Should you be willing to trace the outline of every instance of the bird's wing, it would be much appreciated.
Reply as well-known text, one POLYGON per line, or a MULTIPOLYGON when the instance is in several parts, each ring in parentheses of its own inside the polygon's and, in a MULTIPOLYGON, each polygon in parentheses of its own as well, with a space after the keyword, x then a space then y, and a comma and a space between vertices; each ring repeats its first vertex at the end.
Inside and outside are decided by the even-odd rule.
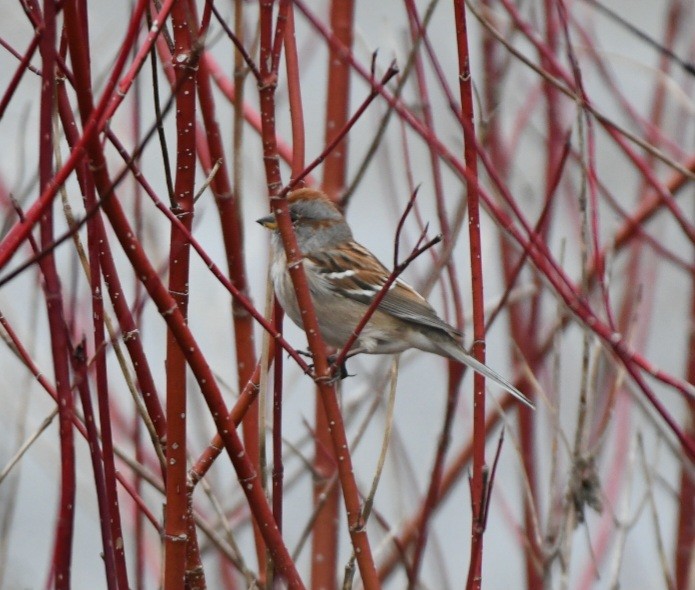
MULTIPOLYGON (((313 252, 305 256, 312 265, 312 270, 319 273, 331 291, 335 292, 368 306, 384 285, 390 274, 384 265, 368 250, 355 242, 348 242, 345 247, 313 252)), ((440 318, 426 299, 406 283, 397 279, 391 286, 379 305, 378 310, 411 323, 442 330, 454 336, 461 336, 458 331, 440 318)))

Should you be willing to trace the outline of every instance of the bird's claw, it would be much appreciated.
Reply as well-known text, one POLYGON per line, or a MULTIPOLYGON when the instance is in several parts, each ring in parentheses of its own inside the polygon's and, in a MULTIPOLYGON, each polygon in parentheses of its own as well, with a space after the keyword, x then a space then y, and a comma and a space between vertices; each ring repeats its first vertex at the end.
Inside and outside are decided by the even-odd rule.
MULTIPOLYGON (((327 359, 329 366, 330 374, 321 376, 316 375, 314 364, 309 365, 309 371, 306 373, 312 375, 315 382, 324 382, 331 385, 346 378, 356 376, 347 371, 346 363, 344 360, 338 367, 335 363, 336 359, 336 355, 329 355, 327 359)), ((313 358, 313 354, 311 352, 298 350, 298 353, 304 356, 313 358)))

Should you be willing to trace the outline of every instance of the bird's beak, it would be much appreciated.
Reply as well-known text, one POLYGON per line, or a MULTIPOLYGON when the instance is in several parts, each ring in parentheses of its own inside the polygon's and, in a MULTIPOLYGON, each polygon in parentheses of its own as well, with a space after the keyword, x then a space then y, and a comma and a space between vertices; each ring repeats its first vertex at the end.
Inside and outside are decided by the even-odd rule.
POLYGON ((255 221, 267 229, 272 230, 277 229, 277 222, 275 216, 272 214, 258 219, 255 221))

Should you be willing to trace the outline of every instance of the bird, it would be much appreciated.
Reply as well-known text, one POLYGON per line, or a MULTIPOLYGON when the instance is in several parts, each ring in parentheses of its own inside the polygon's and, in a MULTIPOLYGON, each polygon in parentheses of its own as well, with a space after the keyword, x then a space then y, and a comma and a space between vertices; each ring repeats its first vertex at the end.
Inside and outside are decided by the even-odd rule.
MULTIPOLYGON (((355 240, 351 229, 342 213, 324 193, 314 188, 302 188, 292 191, 287 198, 290 217, 295 234, 322 338, 328 345, 341 349, 346 343, 391 274, 372 252, 355 240)), ((349 352, 351 356, 361 353, 374 354, 394 354, 413 348, 451 359, 467 366, 494 382, 531 409, 536 408, 531 400, 492 369, 469 354, 462 346, 462 333, 440 318, 425 298, 406 282, 396 279, 391 285, 349 352)), ((295 324, 303 328, 302 317, 288 268, 288 262, 275 215, 271 214, 256 220, 260 225, 272 231, 270 276, 280 305, 295 324)))

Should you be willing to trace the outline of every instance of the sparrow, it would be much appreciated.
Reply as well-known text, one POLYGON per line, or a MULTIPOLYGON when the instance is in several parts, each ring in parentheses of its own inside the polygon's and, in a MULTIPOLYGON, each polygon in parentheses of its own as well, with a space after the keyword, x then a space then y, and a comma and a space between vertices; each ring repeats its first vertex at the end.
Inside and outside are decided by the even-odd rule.
MULTIPOLYGON (((302 256, 302 261, 323 341, 339 350, 345 344, 391 274, 386 267, 366 248, 355 241, 351 229, 343 215, 324 193, 312 188, 301 188, 288 195, 289 214, 302 256)), ((467 353, 462 344, 462 334, 439 317, 427 300, 404 281, 397 279, 390 287, 350 350, 350 356, 360 353, 377 354, 399 353, 412 348, 436 354, 464 364, 499 385, 528 407, 534 409, 534 405, 525 395, 490 368, 467 353)), ((303 328, 302 318, 288 269, 287 259, 274 213, 256 220, 259 224, 272 231, 270 273, 276 295, 283 309, 295 324, 303 328)))

